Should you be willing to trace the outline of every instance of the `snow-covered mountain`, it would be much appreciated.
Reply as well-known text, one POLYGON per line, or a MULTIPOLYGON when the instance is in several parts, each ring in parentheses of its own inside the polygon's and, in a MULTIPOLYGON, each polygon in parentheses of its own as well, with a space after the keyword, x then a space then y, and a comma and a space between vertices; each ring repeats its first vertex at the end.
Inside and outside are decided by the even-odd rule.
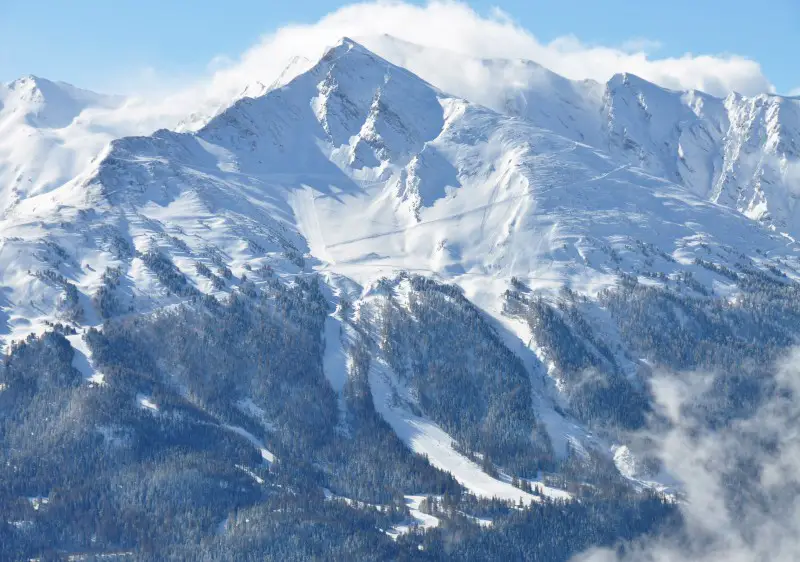
POLYGON ((119 99, 76 88, 66 83, 56 83, 34 76, 28 76, 2 86, 2 100, 4 117, 9 120, 14 119, 27 122, 32 127, 56 129, 66 127, 85 109, 91 107, 112 107, 120 103, 119 99))
POLYGON ((697 91, 680 92, 663 88, 631 74, 617 74, 604 84, 566 79, 531 61, 519 60, 474 59, 455 53, 413 45, 388 36, 364 37, 364 43, 389 60, 409 69, 447 91, 505 114, 523 117, 537 126, 599 149, 619 161, 643 168, 649 173, 687 187, 697 195, 738 210, 748 216, 796 236, 800 228, 794 210, 798 179, 798 155, 796 145, 799 133, 800 99, 770 94, 747 97, 734 93, 723 99, 697 91))
POLYGON ((0 212, 4 213, 17 202, 30 196, 45 192, 75 177, 85 163, 93 157, 102 146, 103 140, 107 142, 115 135, 93 130, 85 124, 76 121, 83 111, 111 109, 121 104, 121 99, 92 93, 63 83, 56 83, 37 77, 29 76, 8 84, 0 85, 0 212), (105 138, 98 142, 99 135, 105 138))
POLYGON ((748 98, 733 93, 724 100, 698 92, 671 92, 630 75, 614 77, 607 85, 604 108, 609 129, 609 152, 627 159, 651 172, 686 186, 694 192, 711 200, 738 210, 747 216, 773 226, 779 231, 797 235, 798 225, 795 213, 798 155, 796 144, 800 111, 798 100, 769 94, 748 98))
MULTIPOLYGON (((115 139, 130 135, 149 134, 162 127, 190 130, 200 127, 239 98, 263 94, 268 88, 260 83, 253 83, 232 99, 221 102, 204 98, 188 103, 185 98, 160 100, 99 94, 61 82, 53 82, 40 77, 28 76, 7 84, 0 84, 0 216, 9 213, 14 206, 29 197, 46 193, 69 182, 90 169, 94 159, 115 139)), ((301 64, 298 58, 287 68, 287 72, 301 64)))
MULTIPOLYGON (((670 490, 673 483, 649 457, 647 444, 626 442, 626 432, 641 428, 655 411, 647 384, 655 368, 720 369, 734 377, 718 388, 724 408, 702 410, 712 424, 745 408, 736 384, 753 383, 740 365, 765 365, 800 336, 800 274, 792 205, 796 100, 771 96, 719 99, 697 92, 672 92, 626 74, 602 84, 569 81, 527 61, 463 61, 463 69, 478 64, 485 76, 442 88, 346 38, 313 63, 299 59, 269 86, 254 84, 233 104, 187 118, 180 130, 117 138, 108 130, 95 131, 92 110, 114 110, 121 101, 34 79, 4 88, 0 126, 9 131, 9 153, 0 153, 3 214, 0 220, 0 331, 6 343, 64 322, 68 327, 103 329, 69 336, 69 346, 38 339, 12 349, 11 370, 41 341, 45 373, 72 348, 71 363, 82 380, 52 377, 71 393, 64 409, 43 419, 68 419, 77 448, 110 447, 116 459, 137 459, 148 439, 224 452, 214 464, 232 470, 226 456, 237 450, 236 473, 260 491, 277 458, 296 469, 290 478, 321 470, 331 496, 353 494, 361 501, 462 487, 481 497, 532 505, 544 496, 567 500, 589 488, 670 490), (72 152, 54 140, 86 130, 97 134, 72 152), (213 428, 208 449, 182 434, 187 428, 213 428), (359 456, 378 442, 395 456, 377 459, 359 456), (486 75, 497 82, 493 90, 473 94, 486 75), (15 151, 22 139, 32 139, 33 152, 15 151), (48 158, 66 158, 64 166, 48 164, 48 158)), ((394 56, 419 61, 426 49, 379 38, 394 56)), ((0 381, 0 401, 8 387, 27 400, 29 389, 16 374, 0 381)), ((244 490, 243 484, 226 473, 224 489, 244 490)), ((438 60, 457 66, 457 55, 436 52, 438 60)))
MULTIPOLYGON (((18 202, 0 225, 4 234, 1 279, 7 301, 5 331, 9 340, 58 320, 94 325, 105 318, 128 312, 146 312, 197 294, 233 291, 250 272, 268 266, 287 275, 318 270, 354 280, 368 296, 376 278, 410 272, 461 286, 471 300, 518 337, 530 339, 529 328, 504 314, 509 280, 545 295, 558 295, 563 286, 593 299, 618 283, 620 274, 641 277, 688 294, 711 292, 735 295, 743 283, 725 272, 746 268, 797 276, 796 244, 741 214, 597 148, 534 125, 532 115, 509 116, 443 92, 349 40, 343 40, 308 71, 256 98, 243 98, 193 134, 161 130, 151 136, 116 139, 86 172, 61 186, 18 202)), ((614 368, 633 374, 639 369, 633 349, 617 352, 614 368)), ((632 79, 624 78, 618 86, 627 92, 632 79)), ((539 350, 539 361, 548 362, 546 350, 539 350)), ((610 100, 624 99, 612 88, 610 100)))
MULTIPOLYGON (((158 291, 135 255, 156 246, 175 256, 176 262, 202 290, 208 284, 191 272, 191 259, 219 254, 236 273, 282 256, 298 263, 302 255, 315 267, 346 275, 362 283, 402 270, 429 274, 496 295, 512 276, 555 289, 565 283, 590 294, 614 282, 618 270, 633 272, 642 267, 641 244, 657 246, 670 260, 650 266, 654 273, 674 274, 680 270, 699 270, 691 261, 712 249, 736 248, 759 261, 793 258, 793 245, 725 207, 647 170, 664 162, 667 154, 653 153, 642 169, 625 160, 630 143, 622 139, 608 152, 538 126, 532 107, 523 117, 505 115, 443 92, 349 40, 330 50, 311 70, 260 97, 242 99, 194 134, 159 131, 153 136, 116 139, 86 173, 44 194, 33 191, 2 222, 5 244, 3 274, 11 311, 27 320, 53 318, 57 307, 52 298, 39 301, 20 277, 40 269, 69 267, 68 278, 89 298, 97 288, 106 265, 120 266, 130 273, 132 292, 157 300, 158 291), (122 254, 110 239, 123 241, 130 249, 122 254)), ((636 81, 628 77, 609 83, 610 125, 629 134, 650 134, 650 129, 624 126, 614 104, 630 109, 624 100, 636 81)), ((670 101, 683 102, 668 91, 658 91, 670 101)))

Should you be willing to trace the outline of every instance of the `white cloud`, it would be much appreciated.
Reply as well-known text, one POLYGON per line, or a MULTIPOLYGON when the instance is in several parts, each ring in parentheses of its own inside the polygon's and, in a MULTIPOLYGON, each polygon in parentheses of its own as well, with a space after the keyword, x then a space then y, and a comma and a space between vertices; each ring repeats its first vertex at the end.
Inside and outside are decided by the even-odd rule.
POLYGON ((589 46, 574 37, 563 37, 549 43, 542 43, 529 31, 516 24, 507 14, 494 8, 489 15, 480 15, 464 3, 435 1, 423 6, 397 2, 383 2, 355 4, 338 9, 314 24, 286 26, 266 36, 236 62, 213 75, 213 91, 218 94, 239 90, 253 80, 268 81, 278 74, 291 56, 301 55, 314 59, 343 36, 361 39, 370 47, 367 37, 388 34, 408 42, 453 51, 480 58, 519 58, 533 60, 568 78, 604 81, 619 72, 630 72, 664 86, 677 89, 697 88, 723 96, 734 90, 748 95, 773 90, 757 62, 734 55, 687 55, 677 58, 653 58, 646 52, 658 44, 638 37, 619 47, 589 46))
POLYGON ((800 415, 800 349, 796 349, 776 366, 773 381, 777 387, 768 392, 768 397, 751 416, 736 419, 713 429, 687 413, 686 407, 709 389, 709 376, 697 373, 683 375, 672 373, 660 375, 652 390, 664 413, 671 423, 671 430, 659 435, 648 434, 647 438, 658 443, 661 458, 670 472, 685 483, 685 500, 679 505, 686 526, 679 538, 652 537, 628 548, 623 556, 612 549, 598 548, 577 557, 572 562, 677 562, 687 560, 702 562, 751 562, 757 560, 784 562, 800 560, 800 436, 798 429, 800 415))
POLYGON ((423 6, 391 1, 346 5, 312 24, 288 25, 266 35, 255 45, 236 58, 216 57, 207 64, 207 75, 194 77, 165 75, 151 68, 130 75, 125 89, 138 91, 129 84, 139 78, 140 97, 131 100, 126 113, 136 119, 134 131, 141 133, 149 126, 174 127, 189 114, 208 115, 237 97, 250 85, 259 82, 269 85, 278 77, 294 57, 303 57, 308 60, 294 69, 299 73, 345 36, 356 39, 391 61, 408 68, 443 90, 490 105, 507 85, 529 85, 531 80, 548 79, 545 73, 532 72, 520 62, 504 67, 500 73, 486 69, 480 59, 495 58, 532 60, 568 78, 605 81, 615 73, 630 72, 664 86, 677 89, 697 88, 723 96, 734 90, 747 94, 771 91, 772 87, 756 62, 737 56, 688 55, 678 58, 654 58, 646 52, 658 45, 638 37, 618 47, 590 46, 569 35, 545 44, 497 8, 482 16, 462 2, 435 1, 423 6), (390 41, 384 35, 390 35, 404 42, 425 46, 433 51, 419 52, 405 44, 390 41), (453 53, 459 53, 468 57, 457 58, 453 53))

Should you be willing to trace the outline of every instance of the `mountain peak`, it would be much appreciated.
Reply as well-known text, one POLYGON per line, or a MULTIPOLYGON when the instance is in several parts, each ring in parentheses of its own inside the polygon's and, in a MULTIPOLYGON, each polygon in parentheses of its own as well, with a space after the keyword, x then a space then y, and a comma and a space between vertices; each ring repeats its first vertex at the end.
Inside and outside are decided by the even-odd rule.
POLYGON ((14 102, 21 103, 40 103, 45 101, 49 94, 59 89, 59 86, 51 81, 39 77, 34 75, 25 75, 7 84, 5 88, 4 104, 10 104, 14 102))
POLYGON ((327 62, 348 54, 355 54, 366 55, 380 60, 380 57, 363 46, 359 43, 347 37, 342 37, 337 43, 337 44, 327 50, 321 59, 321 62, 327 62))
POLYGON ((21 95, 28 93, 37 93, 47 99, 66 96, 77 100, 96 101, 106 101, 116 99, 120 99, 116 96, 112 96, 101 94, 88 90, 77 87, 65 82, 51 80, 31 74, 20 77, 7 85, 8 90, 16 92, 21 95))
POLYGON ((28 75, 25 75, 13 81, 7 85, 10 90, 17 90, 15 91, 37 88, 39 83, 53 83, 50 81, 31 74, 28 75))
MULTIPOLYGON (((396 66, 346 36, 327 51, 316 64, 277 88, 266 89, 259 97, 239 101, 210 121, 198 133, 205 141, 225 145, 227 149, 238 146, 247 137, 250 149, 238 162, 239 170, 262 170, 268 165, 270 170, 292 171, 309 168, 311 159, 327 169, 332 165, 328 160, 321 163, 317 139, 322 139, 346 162, 374 168, 387 160, 404 167, 423 144, 439 135, 443 121, 443 108, 439 101, 440 91, 406 69, 396 66), (307 134, 298 135, 298 127, 307 134)), ((308 61, 302 61, 299 68, 308 67, 308 61)), ((289 74, 295 74, 297 69, 293 68, 289 74)))
POLYGON ((614 74, 608 81, 607 84, 609 88, 614 89, 622 86, 627 87, 641 88, 644 87, 659 87, 633 73, 626 72, 614 74))
POLYGON ((0 89, 0 107, 8 108, 24 117, 28 124, 35 127, 60 128, 67 126, 80 112, 89 107, 114 107, 122 101, 122 97, 105 95, 79 88, 64 82, 57 82, 34 75, 26 75, 6 85, 4 91, 0 89))

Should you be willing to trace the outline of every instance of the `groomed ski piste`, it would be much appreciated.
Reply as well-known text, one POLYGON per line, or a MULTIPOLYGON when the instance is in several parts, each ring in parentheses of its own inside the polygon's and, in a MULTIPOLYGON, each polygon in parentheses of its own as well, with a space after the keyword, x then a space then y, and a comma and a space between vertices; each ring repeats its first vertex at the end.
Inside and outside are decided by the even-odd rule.
MULTIPOLYGON (((482 498, 495 498, 511 502, 527 504, 542 499, 511 485, 511 477, 494 478, 482 470, 480 466, 454 449, 452 437, 430 420, 413 414, 403 403, 409 399, 405 390, 393 375, 389 366, 382 361, 376 361, 370 372, 370 384, 376 409, 390 425, 401 440, 414 452, 425 456, 433 466, 449 473, 469 491, 482 498)), ((573 497, 568 492, 548 487, 539 482, 532 482, 542 496, 563 500, 573 497)))

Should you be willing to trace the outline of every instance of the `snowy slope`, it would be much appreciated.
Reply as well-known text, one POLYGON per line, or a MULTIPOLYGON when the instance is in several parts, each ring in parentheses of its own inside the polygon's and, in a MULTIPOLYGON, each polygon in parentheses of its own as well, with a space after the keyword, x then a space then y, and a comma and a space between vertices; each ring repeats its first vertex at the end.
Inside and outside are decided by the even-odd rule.
POLYGON ((7 118, 26 121, 30 126, 44 128, 62 128, 67 126, 85 109, 92 107, 113 107, 121 102, 121 99, 102 95, 75 87, 62 82, 54 82, 34 76, 28 76, 1 87, 2 95, 3 112, 7 118))
MULTIPOLYGON (((88 300, 97 288, 106 266, 123 266, 128 299, 143 296, 136 308, 170 299, 136 254, 157 246, 204 292, 210 288, 194 271, 194 259, 223 263, 235 271, 274 260, 296 269, 307 252, 325 268, 363 282, 392 271, 409 270, 456 280, 474 293, 486 290, 495 295, 512 275, 525 279, 535 286, 570 286, 591 293, 614 282, 617 270, 632 271, 645 267, 640 244, 653 244, 669 257, 647 267, 668 275, 687 268, 709 276, 690 262, 716 246, 793 255, 794 247, 732 211, 706 201, 687 190, 618 161, 589 146, 537 127, 528 119, 506 116, 444 93, 348 40, 331 50, 308 72, 259 98, 244 98, 194 134, 159 131, 152 136, 116 140, 90 170, 56 189, 20 201, 0 225, 4 235, 2 283, 11 313, 27 319, 55 316, 60 289, 30 278, 29 270, 56 269, 88 300)), ((94 318, 92 308, 83 302, 86 319, 94 318)))
POLYGON ((591 80, 576 81, 567 79, 530 60, 518 59, 481 59, 446 50, 412 44, 388 35, 376 35, 356 38, 359 42, 392 63, 407 69, 449 93, 507 115, 524 117, 539 127, 550 130, 568 138, 596 146, 602 142, 602 128, 600 107, 603 101, 604 88, 602 84, 591 80))
MULTIPOLYGON (((376 409, 389 424, 402 441, 414 452, 425 456, 433 466, 449 473, 468 490, 480 497, 496 498, 508 501, 528 503, 541 500, 535 496, 511 485, 511 477, 503 476, 495 477, 484 472, 480 466, 456 450, 453 445, 454 439, 433 421, 412 412, 409 405, 414 403, 407 390, 385 362, 378 361, 370 373, 370 384, 376 409)), ((540 483, 533 483, 540 495, 551 498, 570 499, 571 495, 565 491, 552 488, 540 483)))
POLYGON ((796 234, 800 226, 795 215, 798 156, 796 141, 800 132, 800 105, 796 99, 768 94, 747 98, 734 93, 723 100, 696 91, 678 92, 663 89, 631 75, 617 75, 607 84, 604 111, 608 117, 609 151, 614 156, 623 157, 657 175, 684 185, 699 195, 737 210, 749 217, 774 226, 780 231, 796 234))
POLYGON ((751 218, 761 220, 795 236, 800 229, 795 209, 795 197, 799 178, 797 145, 800 129, 800 100, 765 93, 751 98, 732 93, 725 100, 697 91, 673 91, 648 82, 631 74, 617 74, 604 84, 566 79, 531 61, 519 60, 477 59, 457 53, 410 44, 388 36, 366 36, 363 43, 394 63, 408 68, 446 91, 509 116, 521 116, 538 126, 601 150, 620 162, 643 168, 649 173, 685 186, 700 196, 736 209, 751 218))
POLYGON ((83 112, 108 111, 123 103, 120 98, 99 95, 64 84, 31 76, 0 86, 0 213, 4 213, 18 201, 29 196, 45 192, 74 177, 102 146, 116 135, 107 131, 93 130, 90 124, 81 122, 78 118, 83 112))
POLYGON ((268 90, 284 83, 311 63, 301 58, 295 58, 282 74, 268 86, 256 81, 232 98, 223 100, 207 99, 198 91, 199 99, 186 100, 187 93, 177 93, 173 99, 157 100, 99 94, 64 83, 33 76, 24 77, 8 84, 0 84, 0 217, 11 212, 14 206, 28 197, 46 193, 89 171, 94 161, 111 141, 129 135, 149 134, 162 127, 192 130, 199 128, 238 99, 263 95, 268 90))

